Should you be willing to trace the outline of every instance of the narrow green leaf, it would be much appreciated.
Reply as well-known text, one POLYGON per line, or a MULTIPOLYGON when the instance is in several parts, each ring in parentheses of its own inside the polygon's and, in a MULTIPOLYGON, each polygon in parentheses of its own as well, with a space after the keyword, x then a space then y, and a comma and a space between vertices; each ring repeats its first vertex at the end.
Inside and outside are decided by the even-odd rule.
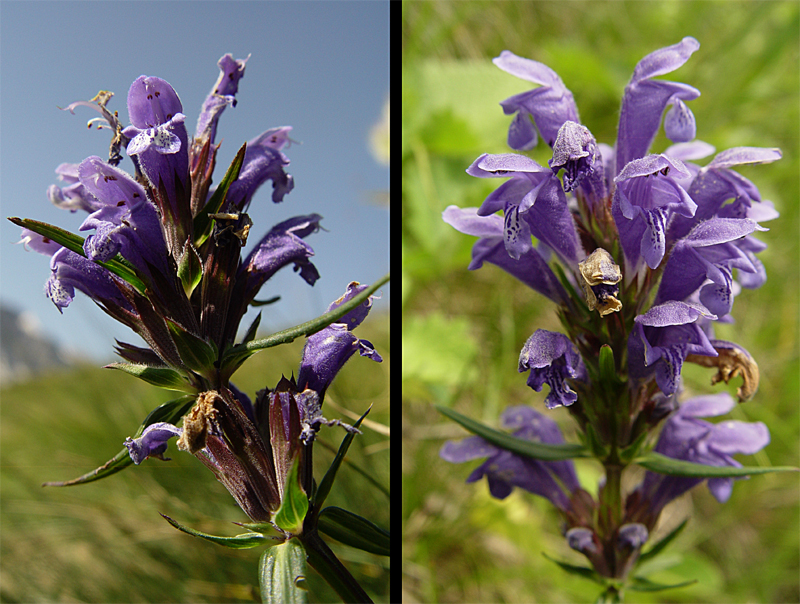
POLYGON ((306 576, 306 556, 302 544, 296 539, 292 539, 283 543, 269 548, 262 554, 260 562, 260 586, 262 602, 266 604, 302 604, 307 602, 307 593, 305 588, 306 576))
POLYGON ((116 455, 104 464, 92 471, 76 478, 66 481, 54 481, 42 483, 42 486, 54 486, 61 487, 82 484, 105 478, 122 470, 131 465, 133 461, 130 456, 127 448, 123 447, 116 455))
POLYGON ((575 444, 568 444, 560 445, 546 444, 520 439, 480 423, 453 410, 438 405, 434 405, 439 412, 461 425, 467 430, 483 438, 487 441, 501 448, 528 457, 548 461, 557 461, 566 459, 592 457, 586 446, 575 444))
MULTIPOLYGON (((86 258, 83 248, 84 238, 53 225, 39 221, 14 217, 9 217, 10 221, 18 226, 29 229, 45 237, 86 258)), ((140 293, 145 294, 145 285, 132 269, 118 253, 117 257, 106 262, 96 262, 134 287, 140 293)))
POLYGON ((227 350, 223 356, 221 365, 223 376, 230 377, 245 360, 254 354, 262 350, 279 345, 289 343, 302 336, 307 336, 323 329, 360 305, 381 286, 390 280, 388 273, 387 275, 343 305, 312 320, 262 339, 240 344, 227 350))
POLYGON ((557 560, 542 552, 543 556, 552 562, 558 565, 561 569, 570 574, 590 580, 601 585, 605 585, 605 581, 597 572, 590 568, 571 564, 557 560))
POLYGON ((679 535, 688 523, 688 518, 687 518, 667 535, 663 538, 646 552, 642 553, 638 559, 637 564, 640 564, 656 556, 670 543, 679 535))
POLYGON ((300 537, 306 551, 308 564, 317 571, 336 592, 345 603, 371 604, 372 601, 365 591, 322 539, 317 531, 309 531, 300 537))
POLYGON ((798 472, 800 468, 782 466, 778 467, 736 467, 726 466, 720 467, 694 463, 675 459, 662 455, 653 450, 633 460, 634 462, 651 471, 667 475, 700 478, 725 477, 736 477, 775 472, 798 472))
POLYGON ((246 343, 250 342, 254 340, 261 320, 261 312, 259 312, 254 319, 247 331, 243 339, 242 343, 246 343))
POLYGON ((215 345, 204 340, 170 319, 166 319, 168 329, 182 361, 188 368, 201 374, 206 375, 215 370, 214 364, 219 356, 215 345))
MULTIPOLYGON (((71 480, 65 481, 46 482, 41 486, 72 486, 86 483, 105 478, 120 471, 133 464, 127 448, 123 447, 113 458, 93 471, 71 480)), ((162 422, 176 423, 178 419, 184 415, 192 405, 195 400, 195 396, 184 396, 161 405, 152 411, 146 418, 135 433, 134 438, 141 436, 145 428, 153 423, 162 422)))
POLYGON ((390 533, 364 518, 341 508, 331 506, 322 510, 319 517, 318 529, 334 539, 358 549, 379 555, 390 556, 390 533))
POLYGON ((194 244, 199 248, 208 238, 212 231, 213 221, 210 215, 218 213, 223 208, 229 187, 238 177, 244 158, 246 148, 246 144, 243 144, 228 169, 224 177, 212 196, 201 210, 195 217, 193 222, 194 244))
POLYGON ((661 584, 642 577, 634 577, 627 585, 628 590, 640 592, 654 592, 689 586, 698 582, 696 579, 674 584, 661 584))
POLYGON ((633 442, 619 452, 619 457, 623 464, 628 465, 639 453, 648 436, 648 431, 643 431, 633 442))
POLYGON ((201 532, 182 525, 173 519, 163 514, 161 514, 172 526, 181 531, 193 536, 202 538, 217 544, 233 549, 246 549, 269 544, 273 542, 273 539, 260 533, 248 533, 239 535, 232 537, 226 537, 216 536, 201 532))
POLYGON ((296 459, 287 477, 281 506, 274 516, 274 522, 281 528, 293 534, 298 534, 302 531, 303 523, 309 506, 308 497, 301 487, 298 477, 298 462, 296 459))
POLYGON ((146 427, 155 423, 162 422, 166 422, 174 424, 192 407, 196 399, 194 395, 188 395, 165 403, 153 410, 146 418, 137 431, 134 437, 140 436, 146 427))
MULTIPOLYGON (((316 509, 320 509, 331 489, 337 472, 346 455, 348 449, 356 434, 348 432, 345 436, 332 462, 319 485, 315 494, 314 501, 314 505, 316 509)), ((362 422, 371 409, 371 405, 360 418, 355 422, 354 427, 359 428, 362 422)))
POLYGON ((196 393, 197 389, 187 380, 183 374, 173 369, 166 367, 152 367, 146 364, 142 364, 119 362, 115 362, 105 366, 105 368, 117 369, 134 376, 150 384, 166 389, 192 393, 196 393))

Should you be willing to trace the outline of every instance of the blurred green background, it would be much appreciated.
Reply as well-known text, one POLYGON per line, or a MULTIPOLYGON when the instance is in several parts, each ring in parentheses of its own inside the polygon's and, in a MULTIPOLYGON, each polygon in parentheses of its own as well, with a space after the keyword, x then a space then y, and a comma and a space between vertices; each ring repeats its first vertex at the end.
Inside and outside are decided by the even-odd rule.
MULTIPOLYGON (((597 585, 565 574, 541 553, 581 565, 586 559, 568 548, 560 532, 560 521, 548 501, 517 491, 505 501, 490 499, 485 481, 469 486, 463 482, 477 464, 449 465, 437 456, 443 441, 466 434, 434 411, 432 404, 446 405, 492 425, 508 404, 531 404, 542 411, 547 389, 535 394, 516 370, 520 348, 536 328, 558 329, 553 304, 492 265, 471 273, 466 269, 475 238, 459 234, 440 219, 445 206, 476 207, 500 182, 471 178, 464 171, 479 154, 509 152, 505 142, 510 116, 504 116, 498 102, 533 86, 494 67, 490 60, 504 49, 543 62, 559 74, 576 99, 581 119, 600 142, 614 144, 621 95, 637 62, 648 53, 694 35, 702 46, 681 69, 662 78, 696 86, 703 94, 690 104, 698 123, 697 137, 721 150, 736 146, 781 147, 784 159, 774 164, 739 168, 782 213, 759 238, 770 246, 761 255, 769 280, 760 290, 742 292, 734 306, 735 324, 718 329, 718 337, 738 341, 754 355, 761 369, 761 387, 756 397, 724 418, 766 422, 773 440, 760 454, 740 461, 766 465, 798 465, 800 393, 798 355, 798 149, 800 93, 800 5, 796 2, 412 2, 403 3, 402 209, 403 213, 403 586, 405 602, 591 602, 598 596, 597 585)), ((662 517, 667 528, 690 516, 688 528, 649 569, 652 579, 668 583, 697 578, 695 586, 650 594, 627 592, 626 602, 800 602, 800 563, 798 513, 800 480, 796 474, 771 474, 737 482, 730 501, 720 506, 703 485, 675 503, 662 517)), ((692 365, 685 372, 687 394, 719 391, 709 385, 711 372, 692 365)), ((577 465, 583 487, 595 492, 600 466, 588 461, 577 465)), ((575 431, 562 408, 551 412, 571 440, 575 431)), ((542 165, 550 158, 550 149, 541 144, 529 154, 542 165)), ((669 143, 660 133, 652 150, 660 153, 669 143)))
MULTIPOLYGON (((178 451, 173 440, 167 452, 170 462, 150 460, 97 482, 64 488, 42 487, 42 482, 72 479, 98 467, 121 449, 123 440, 132 434, 150 410, 174 396, 125 374, 90 366, 54 373, 1 389, 0 419, 2 464, 0 470, 0 602, 259 602, 258 564, 263 548, 232 550, 179 532, 159 516, 159 512, 200 531, 229 537, 246 531, 230 523, 249 521, 227 491, 195 457, 178 451)), ((324 415, 352 423, 371 403, 370 423, 354 441, 326 504, 341 506, 389 529, 389 344, 387 316, 375 315, 359 327, 359 336, 371 340, 384 359, 381 365, 356 356, 345 366, 326 395, 324 415), (355 464, 388 490, 381 493, 354 469, 355 464)), ((252 397, 257 389, 275 386, 282 375, 297 372, 303 340, 258 353, 234 375, 234 383, 252 397)), ((389 601, 389 560, 327 540, 338 556, 376 601, 389 601)), ((320 480, 346 432, 340 429, 323 429, 315 447, 315 476, 320 480)), ((311 568, 308 572, 311 602, 336 602, 338 597, 311 568)), ((76 302, 90 304, 85 297, 76 302)))

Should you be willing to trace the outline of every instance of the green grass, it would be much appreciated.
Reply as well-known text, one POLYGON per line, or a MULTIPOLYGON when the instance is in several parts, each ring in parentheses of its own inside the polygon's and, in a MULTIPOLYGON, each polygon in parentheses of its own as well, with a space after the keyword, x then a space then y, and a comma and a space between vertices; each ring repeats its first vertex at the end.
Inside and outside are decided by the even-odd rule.
MULTIPOLYGON (((262 549, 232 550, 180 533, 159 516, 161 512, 190 527, 213 534, 234 535, 245 531, 230 523, 249 521, 226 490, 196 458, 178 451, 173 442, 167 454, 173 461, 150 460, 100 481, 74 487, 41 487, 42 482, 71 479, 90 471, 117 453, 152 408, 170 399, 170 394, 119 372, 88 366, 55 373, 1 390, 0 534, 0 601, 9 602, 258 602, 258 562, 262 549)), ((381 365, 356 356, 344 368, 326 396, 325 417, 354 421, 331 408, 334 402, 358 415, 373 403, 369 419, 388 427, 388 320, 376 315, 359 328, 359 335, 372 341, 385 359, 381 365)), ((388 499, 346 463, 340 472, 327 503, 345 508, 389 528, 388 499)), ((297 372, 303 341, 258 353, 233 378, 237 386, 252 397, 257 389, 275 386, 281 375, 297 372)), ((388 601, 388 559, 361 552, 333 542, 331 547, 377 601, 388 601)), ((363 426, 364 435, 356 438, 347 460, 370 473, 381 484, 388 485, 389 444, 387 435, 363 426)), ((345 433, 338 429, 323 429, 315 451, 316 478, 320 479, 345 433)), ((339 601, 335 593, 309 568, 310 602, 339 601)))
MULTIPOLYGON (((797 466, 800 417, 798 370, 799 213, 798 186, 800 67, 798 63, 800 8, 795 2, 405 2, 403 8, 403 412, 403 519, 404 591, 409 602, 590 602, 598 596, 597 585, 565 575, 541 553, 579 565, 586 560, 565 545, 558 516, 548 501, 517 491, 505 501, 491 499, 485 482, 468 485, 463 482, 476 463, 452 466, 437 457, 442 443, 465 432, 435 412, 433 404, 445 405, 493 425, 506 405, 529 404, 543 411, 546 392, 534 393, 516 369, 520 348, 536 328, 559 330, 553 304, 493 266, 466 271, 474 238, 459 234, 440 220, 447 205, 477 206, 500 182, 467 177, 464 170, 481 153, 509 152, 505 142, 509 120, 497 103, 532 86, 497 69, 490 61, 504 49, 545 63, 556 71, 574 94, 582 121, 602 143, 614 144, 621 93, 637 62, 647 54, 692 34, 702 45, 683 67, 663 78, 693 85, 703 94, 690 104, 699 125, 697 137, 723 149, 735 146, 781 147, 784 159, 773 164, 739 168, 782 213, 759 238, 770 246, 760 256, 768 272, 766 286, 738 295, 732 311, 738 322, 718 329, 718 337, 738 342, 753 354, 761 369, 761 385, 756 397, 724 418, 766 422, 773 440, 759 455, 740 459, 749 464, 797 466)), ((800 602, 799 489, 796 474, 774 474, 736 482, 731 500, 720 506, 702 486, 664 512, 664 531, 690 516, 688 528, 649 569, 654 580, 670 583, 696 578, 695 586, 651 594, 628 592, 626 602, 800 602)), ((711 371, 692 366, 684 373, 690 393, 719 392, 709 384, 711 371)), ((582 486, 595 491, 601 468, 591 460, 577 463, 582 486)), ((577 437, 564 409, 549 412, 574 443, 577 437)), ((530 155, 543 165, 550 155, 541 143, 530 155)), ((661 133, 652 146, 656 153, 668 144, 661 133)))

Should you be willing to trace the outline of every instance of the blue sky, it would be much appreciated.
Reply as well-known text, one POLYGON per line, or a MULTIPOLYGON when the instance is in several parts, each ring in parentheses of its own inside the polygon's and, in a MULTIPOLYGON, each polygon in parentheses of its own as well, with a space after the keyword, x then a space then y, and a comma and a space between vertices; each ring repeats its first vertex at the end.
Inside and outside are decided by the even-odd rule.
MULTIPOLYGON (((274 224, 292 216, 315 212, 322 215, 324 230, 308 238, 321 279, 312 288, 287 267, 265 285, 259 299, 280 295, 282 301, 264 309, 260 328, 267 333, 307 320, 323 312, 352 280, 371 284, 389 271, 388 206, 377 201, 389 189, 388 168, 375 159, 368 144, 370 128, 380 120, 388 91, 388 1, 278 2, 245 1, 20 2, 0 1, 0 208, 2 215, 35 218, 76 232, 86 214, 65 212, 52 206, 45 194, 48 186, 57 182, 54 170, 62 162, 77 163, 89 155, 107 156, 110 139, 108 130, 87 130, 86 123, 98 114, 87 108, 78 108, 75 115, 58 109, 74 101, 91 99, 100 89, 116 93, 109 105, 127 123, 126 97, 131 82, 140 75, 158 76, 170 82, 182 100, 188 131, 193 134, 199 108, 220 74, 216 62, 227 52, 240 59, 252 54, 239 87, 238 104, 222 115, 216 141, 221 143, 214 180, 218 183, 241 144, 272 127, 292 125, 291 139, 301 142, 285 150, 296 185, 281 205, 272 204, 270 182, 258 192, 248 212, 254 223, 249 246, 274 224)), ((0 228, 0 302, 16 310, 31 312, 49 337, 97 360, 112 360, 114 338, 138 344, 137 336, 108 317, 81 293, 62 316, 42 292, 49 273, 49 258, 18 246, 19 228, 3 219, 0 228)), ((388 312, 390 287, 384 286, 374 309, 388 312)), ((119 167, 133 171, 127 156, 119 167)), ((246 328, 254 314, 252 310, 241 324, 246 328)))

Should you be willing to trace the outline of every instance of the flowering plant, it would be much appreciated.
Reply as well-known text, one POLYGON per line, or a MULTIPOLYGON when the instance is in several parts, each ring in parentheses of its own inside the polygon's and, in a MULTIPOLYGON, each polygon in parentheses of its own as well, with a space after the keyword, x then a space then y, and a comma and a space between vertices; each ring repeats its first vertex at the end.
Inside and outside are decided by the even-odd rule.
POLYGON ((381 363, 382 358, 369 341, 357 337, 353 331, 369 315, 373 294, 389 277, 369 286, 351 282, 320 318, 258 340, 259 314, 242 337, 238 327, 248 307, 272 303, 255 300, 262 286, 281 268, 291 265, 310 286, 319 278, 306 238, 320 230, 321 215, 313 214, 291 218, 273 226, 246 256, 241 257, 253 224, 246 212, 260 186, 271 180, 273 202, 280 203, 295 185, 283 150, 289 142, 290 127, 272 128, 242 146, 221 182, 212 188, 217 149, 215 140, 218 121, 225 108, 234 104, 247 59, 235 60, 228 54, 219 59, 220 76, 202 106, 194 137, 189 139, 181 101, 168 81, 143 75, 134 81, 126 98, 131 125, 126 127, 106 106, 114 94, 102 91, 90 101, 75 102, 65 109, 87 106, 101 115, 90 122, 113 132, 108 160, 92 155, 78 164, 61 164, 56 171, 67 186, 48 188, 49 199, 64 210, 88 212, 80 230, 89 232, 85 238, 52 225, 28 219, 9 219, 23 228, 21 241, 33 250, 50 256, 51 274, 44 291, 61 312, 73 302, 76 289, 87 295, 105 312, 137 333, 147 346, 118 342, 116 352, 123 360, 108 366, 182 395, 153 410, 116 456, 94 471, 70 481, 46 484, 62 486, 92 482, 152 458, 164 460, 170 438, 177 437, 177 448, 195 456, 215 474, 249 518, 246 533, 230 538, 197 532, 165 516, 173 527, 234 549, 270 545, 261 557, 260 578, 262 599, 273 602, 303 601, 306 559, 347 602, 371 600, 320 536, 320 531, 362 550, 388 556, 389 533, 363 518, 339 507, 322 507, 350 444, 369 409, 353 426, 322 416, 325 392, 338 372, 355 353, 381 363), (253 399, 229 381, 237 369, 254 353, 307 335, 298 374, 266 386, 253 399), (332 464, 318 484, 313 477, 312 446, 322 425, 343 427, 347 433, 332 464), (134 176, 119 169, 123 148, 134 164, 134 176))
POLYGON ((541 137, 553 150, 547 167, 522 154, 480 155, 466 171, 473 177, 507 179, 476 208, 447 207, 442 218, 462 233, 477 236, 470 270, 492 262, 556 304, 563 333, 539 329, 524 343, 517 371, 528 374, 527 384, 537 392, 547 383, 546 409, 565 407, 577 424, 581 444, 566 444, 556 422, 530 407, 510 406, 501 416, 501 427, 514 430, 510 436, 443 407, 439 410, 477 435, 443 445, 440 457, 455 463, 487 458, 467 479, 471 483, 486 476, 492 496, 505 499, 515 486, 549 499, 560 512, 568 545, 586 557, 592 568, 559 561, 563 569, 602 584, 601 601, 621 601, 625 589, 667 589, 633 573, 640 562, 657 554, 677 535, 685 523, 655 544, 649 542, 664 505, 703 481, 721 503, 730 497, 734 478, 791 468, 744 467, 731 455, 756 453, 770 442, 765 424, 728 421, 715 424, 698 419, 728 413, 735 403, 727 393, 694 397, 680 403, 682 367, 686 362, 717 369, 711 383, 742 377, 737 394, 740 403, 753 398, 758 386, 758 365, 741 345, 715 338, 714 323, 731 321, 732 303, 742 288, 757 288, 765 282, 766 273, 756 254, 766 247, 752 235, 766 229, 759 223, 778 217, 772 203, 762 199, 755 185, 732 170, 736 165, 768 163, 781 158, 780 150, 744 147, 721 151, 704 167, 691 163, 715 153, 713 147, 696 139, 695 118, 687 104, 701 93, 687 84, 652 79, 680 68, 700 46, 689 36, 675 45, 655 51, 639 62, 623 96, 615 148, 598 142, 580 120, 573 96, 553 69, 505 50, 494 62, 500 69, 540 86, 502 101, 503 112, 514 116, 508 132, 508 145, 519 152, 532 149, 541 137), (572 458, 595 458, 605 470, 596 499, 579 484, 572 458), (624 494, 623 471, 637 464, 646 470, 640 484, 624 494), (659 154, 649 153, 665 111, 664 132, 674 144, 659 154))

